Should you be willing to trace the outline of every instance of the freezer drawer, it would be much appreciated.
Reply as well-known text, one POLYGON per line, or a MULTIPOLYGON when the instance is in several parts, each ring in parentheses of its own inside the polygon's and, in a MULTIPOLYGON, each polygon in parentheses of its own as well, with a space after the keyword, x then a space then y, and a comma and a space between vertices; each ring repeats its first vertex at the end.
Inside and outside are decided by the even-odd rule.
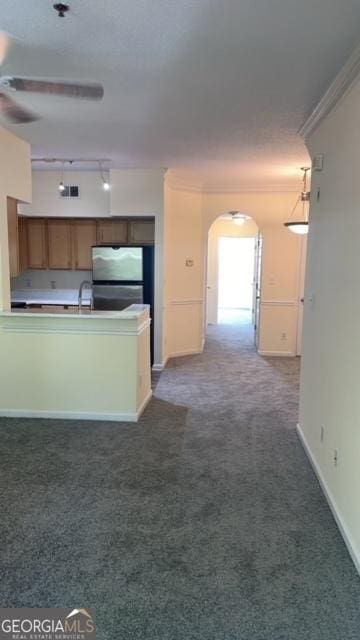
POLYGON ((94 309, 99 310, 122 310, 133 304, 143 304, 143 285, 94 285, 93 287, 93 301, 94 309))

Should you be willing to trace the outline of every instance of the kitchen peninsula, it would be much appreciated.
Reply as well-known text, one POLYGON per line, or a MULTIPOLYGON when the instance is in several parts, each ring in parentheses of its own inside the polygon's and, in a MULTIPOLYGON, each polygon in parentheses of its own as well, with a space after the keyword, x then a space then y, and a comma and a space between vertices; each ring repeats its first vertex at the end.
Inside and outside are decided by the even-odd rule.
POLYGON ((122 311, 59 310, 55 313, 39 310, 4 311, 0 313, 0 380, 0 415, 69 419, 87 419, 123 421, 137 421, 151 396, 150 353, 150 328, 149 307, 145 305, 132 305, 122 311))

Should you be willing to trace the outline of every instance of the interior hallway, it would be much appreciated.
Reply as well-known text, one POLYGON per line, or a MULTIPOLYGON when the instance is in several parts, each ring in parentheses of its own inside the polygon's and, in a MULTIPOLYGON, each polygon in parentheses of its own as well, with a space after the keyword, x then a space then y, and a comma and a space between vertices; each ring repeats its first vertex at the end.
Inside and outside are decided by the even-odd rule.
POLYGON ((138 424, 0 419, 1 465, 1 568, 0 599, 3 606, 41 606, 94 607, 100 640, 156 639, 167 640, 356 640, 359 632, 360 581, 296 435, 298 392, 298 359, 263 359, 256 355, 248 325, 224 325, 210 328, 204 355, 172 360, 157 382, 154 399, 138 424))

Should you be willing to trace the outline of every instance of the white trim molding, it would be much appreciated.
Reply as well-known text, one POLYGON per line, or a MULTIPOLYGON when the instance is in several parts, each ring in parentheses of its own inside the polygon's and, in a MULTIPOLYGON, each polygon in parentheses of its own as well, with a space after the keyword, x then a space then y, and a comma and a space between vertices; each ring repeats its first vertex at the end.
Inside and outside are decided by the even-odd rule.
POLYGON ((169 354, 168 358, 174 358, 187 356, 194 355, 200 355, 203 351, 203 349, 199 348, 201 349, 193 349, 173 352, 169 354))
POLYGON ((312 453, 301 426, 298 424, 296 428, 297 434, 313 469, 315 473, 327 501, 336 523, 344 540, 345 544, 358 572, 360 575, 360 557, 344 519, 331 491, 328 486, 320 468, 315 458, 312 453))
POLYGON ((166 366, 168 359, 168 355, 162 363, 154 363, 152 366, 152 371, 156 372, 160 372, 164 370, 166 366))
POLYGON ((202 193, 202 182, 188 180, 176 177, 177 176, 168 175, 165 181, 168 187, 173 190, 189 192, 202 193))
POLYGON ((17 417, 22 418, 37 418, 69 420, 113 421, 118 422, 137 422, 146 407, 152 398, 152 391, 150 391, 136 412, 130 412, 124 413, 120 412, 108 413, 91 412, 71 411, 55 411, 42 410, 12 409, 0 409, 0 417, 8 417, 13 418, 17 417))
POLYGON ((152 397, 152 390, 149 391, 149 392, 142 402, 137 410, 136 414, 136 420, 134 421, 138 421, 138 420, 149 403, 151 401, 152 397))
POLYGON ((168 304, 172 306, 177 305, 200 305, 204 303, 204 299, 180 299, 176 300, 170 300, 168 304))
POLYGON ((300 128, 298 134, 305 140, 315 131, 322 121, 336 106, 351 88, 359 77, 360 73, 360 45, 358 45, 341 70, 335 78, 321 99, 300 128))
POLYGON ((269 300, 262 300, 261 302, 260 300, 260 305, 267 306, 284 306, 293 307, 297 305, 298 303, 297 301, 293 301, 269 300))
POLYGON ((294 357, 296 356, 295 352, 287 351, 274 351, 258 350, 258 354, 263 357, 294 357))
POLYGON ((104 328, 95 327, 91 328, 91 326, 85 329, 82 327, 71 326, 70 328, 55 325, 51 327, 34 323, 24 324, 18 326, 14 323, 5 324, 0 328, 6 333, 18 333, 23 334, 27 333, 40 334, 90 335, 106 335, 129 336, 139 336, 143 331, 149 327, 151 323, 150 319, 148 319, 135 329, 107 329, 104 324, 104 328))
POLYGON ((238 184, 222 187, 221 185, 212 187, 208 186, 204 186, 203 190, 203 194, 231 194, 262 193, 299 193, 299 185, 298 181, 291 181, 284 183, 278 183, 258 184, 249 182, 249 183, 238 184))

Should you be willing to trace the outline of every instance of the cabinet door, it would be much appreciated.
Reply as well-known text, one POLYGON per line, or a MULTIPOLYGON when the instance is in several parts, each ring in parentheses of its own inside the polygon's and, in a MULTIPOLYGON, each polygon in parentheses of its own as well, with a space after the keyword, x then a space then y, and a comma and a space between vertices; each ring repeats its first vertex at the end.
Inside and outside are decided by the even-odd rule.
POLYGON ((9 265, 10 277, 16 277, 19 273, 19 253, 18 230, 17 200, 8 196, 7 201, 7 208, 8 230, 9 265))
POLYGON ((129 223, 129 244, 154 244, 155 224, 154 220, 130 220, 129 223))
POLYGON ((19 269, 20 273, 28 268, 28 249, 27 226, 27 219, 20 217, 18 219, 18 228, 19 250, 19 269))
POLYGON ((87 219, 85 220, 77 220, 73 221, 73 225, 72 232, 73 230, 74 265, 75 269, 92 270, 92 256, 91 247, 96 244, 96 221, 87 219))
POLYGON ((48 219, 48 265, 50 269, 71 269, 72 267, 71 232, 71 220, 53 219, 48 219))
POLYGON ((46 233, 46 223, 44 219, 29 218, 27 221, 27 235, 28 257, 28 268, 33 269, 45 269, 47 266, 46 233))
POLYGON ((98 220, 97 225, 97 244, 122 244, 127 243, 127 220, 98 220))

